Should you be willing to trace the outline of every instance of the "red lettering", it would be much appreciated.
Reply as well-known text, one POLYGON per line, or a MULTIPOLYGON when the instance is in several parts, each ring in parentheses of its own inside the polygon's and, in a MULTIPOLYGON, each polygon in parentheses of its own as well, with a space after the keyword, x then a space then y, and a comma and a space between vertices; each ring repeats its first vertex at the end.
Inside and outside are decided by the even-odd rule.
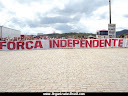
POLYGON ((60 40, 61 47, 66 47, 67 46, 67 43, 66 40, 60 40), (63 45, 63 44, 65 44, 63 45), (64 42, 64 43, 63 43, 64 42))
POLYGON ((22 48, 20 49, 24 49, 24 42, 17 42, 17 51, 18 49, 19 51, 20 47, 22 48))
POLYGON ((42 48, 43 48, 41 41, 36 41, 34 49, 35 48, 39 47, 42 48))
POLYGON ((92 40, 90 40, 90 43, 87 39, 86 42, 86 49, 89 45, 90 49, 92 46, 92 40))
POLYGON ((104 45, 104 40, 100 40, 100 47, 104 47, 104 46, 103 43, 104 45))
POLYGON ((86 43, 82 43, 86 40, 80 40, 80 47, 83 48, 86 46, 82 46, 86 43))
POLYGON ((7 47, 6 46, 6 45, 2 45, 5 43, 6 44, 6 42, 0 42, 0 49, 3 49, 3 46, 7 47))
POLYGON ((49 47, 52 48, 52 40, 49 40, 49 47))
POLYGON ((7 48, 10 50, 15 50, 15 42, 8 42, 7 44, 7 48), (11 47, 12 44, 12 49, 11 47))
POLYGON ((123 39, 119 39, 119 42, 118 47, 122 47, 123 41, 123 39))
POLYGON ((111 39, 109 39, 109 43, 107 39, 105 39, 105 47, 107 47, 107 44, 110 48, 111 44, 111 39))
POLYGON ((79 40, 73 40, 73 47, 77 46, 75 45, 78 44, 79 44, 79 40))
POLYGON ((114 42, 114 48, 116 45, 116 41, 118 41, 118 39, 112 39, 114 42))
POLYGON ((33 47, 34 46, 29 47, 29 43, 32 44, 33 44, 33 41, 27 41, 26 44, 26 48, 28 49, 32 49, 33 47))
POLYGON ((68 40, 68 47, 72 47, 72 42, 71 41, 73 40, 68 40))
POLYGON ((59 40, 57 40, 57 43, 54 39, 53 41, 53 48, 55 48, 55 44, 58 48, 59 46, 59 40))
POLYGON ((93 40, 93 46, 94 48, 99 46, 99 40, 93 40), (95 46, 95 44, 96 44, 96 45, 95 46))

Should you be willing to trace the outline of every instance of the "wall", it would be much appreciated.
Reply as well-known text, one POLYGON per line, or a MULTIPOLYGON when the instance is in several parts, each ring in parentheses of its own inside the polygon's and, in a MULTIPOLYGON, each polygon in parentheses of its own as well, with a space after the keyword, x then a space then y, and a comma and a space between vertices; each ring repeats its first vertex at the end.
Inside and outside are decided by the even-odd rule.
POLYGON ((8 37, 8 36, 12 38, 15 37, 20 37, 21 32, 20 31, 9 28, 5 27, 1 27, 2 29, 2 38, 8 37))

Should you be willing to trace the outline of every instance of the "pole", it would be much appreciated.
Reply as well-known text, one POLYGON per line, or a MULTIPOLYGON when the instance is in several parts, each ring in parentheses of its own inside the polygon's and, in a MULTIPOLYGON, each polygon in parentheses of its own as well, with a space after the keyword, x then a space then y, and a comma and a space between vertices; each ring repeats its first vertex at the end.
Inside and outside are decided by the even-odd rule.
POLYGON ((111 0, 109 0, 109 11, 110 19, 109 17, 110 21, 110 25, 111 23, 111 0))

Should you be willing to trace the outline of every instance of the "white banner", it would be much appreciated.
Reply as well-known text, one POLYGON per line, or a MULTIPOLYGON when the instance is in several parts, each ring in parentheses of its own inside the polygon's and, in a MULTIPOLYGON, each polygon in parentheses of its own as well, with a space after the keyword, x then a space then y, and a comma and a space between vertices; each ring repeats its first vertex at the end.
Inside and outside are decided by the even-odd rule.
POLYGON ((0 41, 0 50, 31 50, 46 49, 56 49, 71 48, 85 48, 83 49, 90 48, 109 48, 114 47, 119 48, 117 47, 124 48, 128 47, 128 39, 116 38, 112 38, 114 39, 83 39, 79 40, 75 39, 58 39, 54 40, 56 39, 46 40, 33 40, 21 42, 5 42, 1 41, 3 42, 0 41))

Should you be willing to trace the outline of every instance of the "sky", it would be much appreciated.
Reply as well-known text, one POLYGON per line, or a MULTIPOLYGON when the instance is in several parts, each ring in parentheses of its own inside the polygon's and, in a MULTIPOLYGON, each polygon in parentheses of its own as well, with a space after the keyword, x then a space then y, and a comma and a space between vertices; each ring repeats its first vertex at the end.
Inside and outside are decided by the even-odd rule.
MULTIPOLYGON (((11 28, 18 30, 20 30, 22 34, 31 35, 35 35, 38 33, 48 34, 53 32, 60 33, 76 32, 91 33, 96 33, 97 30, 108 29, 109 17, 109 0, 0 0, 0 26, 3 26, 11 28)), ((116 30, 119 31, 124 29, 128 29, 128 0, 111 0, 112 2, 112 24, 116 24, 116 30)))

